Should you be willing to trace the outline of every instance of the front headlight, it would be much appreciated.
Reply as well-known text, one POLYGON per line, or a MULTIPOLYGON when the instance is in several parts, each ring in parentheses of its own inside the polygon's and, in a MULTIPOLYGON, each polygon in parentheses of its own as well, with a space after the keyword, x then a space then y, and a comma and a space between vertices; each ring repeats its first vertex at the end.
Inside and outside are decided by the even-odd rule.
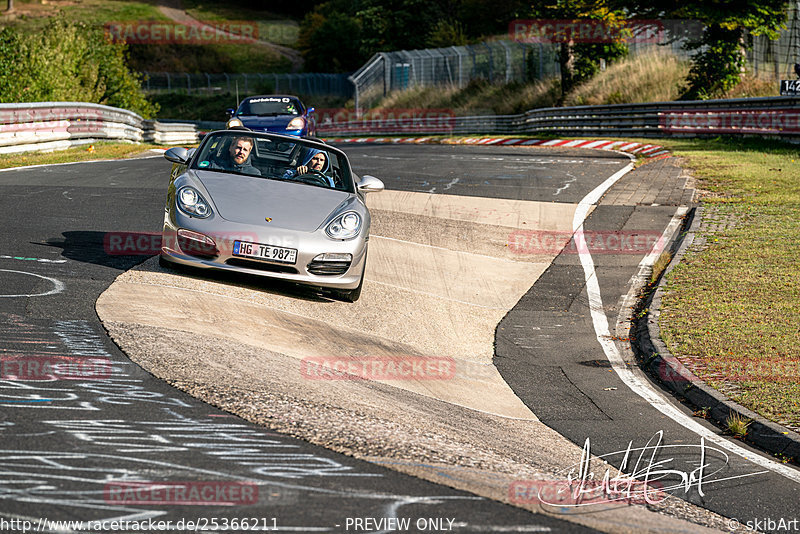
POLYGON ((178 190, 176 198, 178 207, 187 214, 201 218, 206 218, 210 216, 212 212, 208 203, 195 188, 188 186, 184 186, 178 190))
POLYGON ((334 239, 349 239, 357 236, 361 228, 362 222, 362 218, 358 213, 350 211, 342 214, 338 216, 329 223, 326 228, 326 232, 328 236, 334 239))
POLYGON ((296 117, 289 122, 286 129, 289 130, 302 130, 305 126, 305 120, 301 117, 296 117))

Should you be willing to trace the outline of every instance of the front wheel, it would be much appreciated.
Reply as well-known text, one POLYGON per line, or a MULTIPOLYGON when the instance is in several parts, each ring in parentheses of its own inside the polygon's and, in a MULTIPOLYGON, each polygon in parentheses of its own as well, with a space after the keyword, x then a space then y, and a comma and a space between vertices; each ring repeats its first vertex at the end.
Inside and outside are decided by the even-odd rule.
POLYGON ((363 271, 361 277, 359 284, 355 289, 349 290, 333 290, 333 294, 336 299, 352 303, 358 300, 360 297, 363 285, 364 277, 363 271))

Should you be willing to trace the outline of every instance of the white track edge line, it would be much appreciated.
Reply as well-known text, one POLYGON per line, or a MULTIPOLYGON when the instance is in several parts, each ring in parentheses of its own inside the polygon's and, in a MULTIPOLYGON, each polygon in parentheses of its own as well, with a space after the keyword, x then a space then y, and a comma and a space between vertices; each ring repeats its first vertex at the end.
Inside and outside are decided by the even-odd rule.
MULTIPOLYGON (((583 235, 583 222, 590 206, 595 202, 618 180, 633 168, 633 162, 601 184, 581 201, 573 219, 573 228, 576 233, 576 243, 581 263, 584 270, 589 306, 596 337, 616 373, 628 387, 659 411, 688 430, 760 467, 766 468, 791 480, 800 483, 800 472, 772 460, 753 453, 712 432, 681 412, 656 392, 651 385, 644 382, 627 368, 613 340, 604 310, 598 281, 592 257, 587 248, 583 235)), ((640 268, 650 266, 657 256, 651 251, 640 264, 640 268)), ((670 229, 669 225, 665 233, 670 229)))

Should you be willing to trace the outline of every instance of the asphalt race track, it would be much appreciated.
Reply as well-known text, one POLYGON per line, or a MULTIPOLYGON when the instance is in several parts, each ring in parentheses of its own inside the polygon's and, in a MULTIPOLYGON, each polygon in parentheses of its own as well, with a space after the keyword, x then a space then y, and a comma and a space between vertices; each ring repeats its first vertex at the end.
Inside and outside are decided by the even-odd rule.
MULTIPOLYGON (((132 233, 139 238, 159 232, 170 164, 160 157, 19 169, 0 173, 4 227, 0 250, 1 358, 0 530, 78 532, 82 527, 50 524, 56 520, 108 521, 82 525, 83 531, 112 531, 110 521, 170 521, 169 531, 262 530, 301 532, 589 532, 698 532, 704 524, 723 529, 736 525, 715 514, 746 522, 764 518, 792 520, 799 500, 798 482, 709 442, 702 448, 700 437, 642 400, 607 363, 589 307, 585 268, 570 241, 573 219, 586 195, 629 163, 628 157, 610 152, 489 147, 360 145, 345 148, 357 173, 377 175, 388 187, 369 201, 375 215, 369 275, 361 302, 336 304, 307 290, 243 279, 162 270, 149 257, 146 237, 138 255, 111 251, 108 236, 132 233), (655 512, 631 505, 566 510, 515 500, 509 488, 541 475, 557 481, 579 462, 588 438, 594 456, 650 445, 644 456, 656 455, 674 497, 655 512), (322 347, 330 352, 336 346, 381 348, 391 354, 448 355, 486 373, 479 382, 484 393, 462 377, 441 383, 303 381, 293 364, 322 347), (547 221, 566 249, 534 248, 528 221, 547 221), (38 366, 55 363, 84 370, 60 380, 43 380, 38 366), (489 270, 498 280, 470 284, 476 273, 489 270), (174 492, 178 487, 195 488, 194 501, 174 492), (225 412, 195 399, 184 391, 227 408, 225 412), (660 452, 651 446, 659 431, 664 435, 660 452), (127 355, 174 386, 150 375, 127 355), (437 259, 438 272, 431 272, 428 258, 437 259), (525 245, 508 248, 513 237, 525 245), (677 489, 683 476, 692 481, 677 489)), ((660 236, 688 196, 670 194, 678 178, 665 162, 653 162, 622 177, 585 220, 586 232, 660 236)), ((616 325, 631 279, 648 250, 636 247, 624 254, 592 255, 606 319, 616 325)), ((116 531, 146 531, 129 525, 116 531)), ((620 454, 608 460, 619 468, 620 454)))

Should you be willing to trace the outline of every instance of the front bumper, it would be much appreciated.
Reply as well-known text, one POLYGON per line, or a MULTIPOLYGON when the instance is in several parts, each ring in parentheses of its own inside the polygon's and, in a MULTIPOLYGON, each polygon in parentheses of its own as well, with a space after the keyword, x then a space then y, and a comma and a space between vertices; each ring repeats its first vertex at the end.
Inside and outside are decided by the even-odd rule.
POLYGON ((194 267, 244 273, 321 287, 339 289, 354 289, 359 285, 365 266, 367 241, 363 236, 368 234, 368 228, 363 228, 361 236, 349 241, 334 241, 327 237, 323 230, 309 233, 266 228, 230 222, 218 217, 211 221, 189 217, 174 209, 172 214, 166 212, 163 229, 161 255, 170 262, 194 267), (296 261, 292 264, 241 257, 233 254, 235 240, 296 249, 297 253, 296 261), (208 236, 214 240, 216 247, 201 249, 178 234, 179 229, 187 230, 208 236), (337 265, 321 265, 313 262, 314 258, 323 253, 352 254, 352 259, 347 267, 341 262, 337 265), (343 272, 342 274, 314 274, 314 272, 343 272))

